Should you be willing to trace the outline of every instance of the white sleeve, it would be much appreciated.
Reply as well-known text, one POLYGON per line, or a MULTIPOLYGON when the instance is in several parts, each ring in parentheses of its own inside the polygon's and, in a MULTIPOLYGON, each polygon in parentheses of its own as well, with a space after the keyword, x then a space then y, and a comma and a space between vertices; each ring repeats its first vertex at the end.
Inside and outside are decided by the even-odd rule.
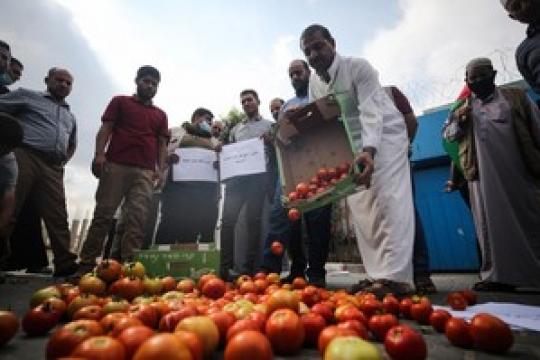
POLYGON ((377 149, 381 140, 383 124, 383 110, 388 101, 388 97, 381 86, 378 80, 378 74, 366 60, 360 59, 356 59, 351 65, 353 66, 352 73, 353 71, 354 85, 358 102, 358 109, 360 113, 359 120, 361 125, 362 147, 372 147, 377 149))

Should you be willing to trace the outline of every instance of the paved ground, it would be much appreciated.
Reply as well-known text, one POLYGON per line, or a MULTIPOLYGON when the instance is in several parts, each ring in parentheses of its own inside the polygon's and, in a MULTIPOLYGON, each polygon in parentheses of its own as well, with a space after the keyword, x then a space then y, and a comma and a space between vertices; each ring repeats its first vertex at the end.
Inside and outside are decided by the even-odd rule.
MULTIPOLYGON (((540 333, 530 332, 515 332, 515 343, 511 351, 504 356, 496 356, 474 351, 466 351, 449 345, 444 335, 437 334, 429 327, 419 327, 412 324, 422 332, 428 343, 428 359, 464 359, 468 360, 485 359, 540 359, 540 333)), ((8 277, 6 283, 0 285, 0 308, 11 308, 21 317, 27 309, 29 298, 35 290, 53 283, 53 279, 46 277, 33 277, 18 275, 8 277)), ((48 337, 29 338, 20 332, 10 343, 0 350, 0 359, 7 360, 43 359, 45 346, 48 337)), ((466 274, 438 274, 433 276, 434 281, 440 291, 437 295, 430 296, 434 303, 443 304, 447 293, 451 291, 470 287, 477 279, 476 275, 466 274)), ((504 302, 513 302, 540 306, 540 294, 533 294, 479 293, 479 302, 497 301, 504 302)), ((327 280, 330 288, 347 288, 363 277, 361 274, 354 274, 335 272, 328 275, 327 280)), ((304 350, 301 354, 287 359, 316 359, 321 358, 316 350, 304 350)), ((221 359, 223 354, 218 354, 214 358, 221 359)))

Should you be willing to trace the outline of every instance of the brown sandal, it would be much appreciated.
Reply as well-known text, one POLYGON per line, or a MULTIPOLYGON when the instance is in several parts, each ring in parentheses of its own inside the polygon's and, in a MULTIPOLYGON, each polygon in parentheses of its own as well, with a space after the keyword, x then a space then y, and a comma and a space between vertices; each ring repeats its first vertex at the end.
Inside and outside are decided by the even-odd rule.
POLYGON ((372 285, 367 287, 362 290, 364 291, 374 293, 378 298, 382 298, 388 294, 393 294, 399 297, 409 295, 413 293, 412 289, 407 283, 403 283, 389 280, 385 279, 376 279, 372 285))

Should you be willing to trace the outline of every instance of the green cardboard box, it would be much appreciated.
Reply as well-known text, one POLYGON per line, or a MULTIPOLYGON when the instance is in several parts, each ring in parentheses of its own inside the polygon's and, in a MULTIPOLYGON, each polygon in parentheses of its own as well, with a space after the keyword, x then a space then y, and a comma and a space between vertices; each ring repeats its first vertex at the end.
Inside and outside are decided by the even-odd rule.
POLYGON ((307 105, 290 117, 282 119, 277 127, 275 145, 283 196, 282 200, 285 207, 290 208, 294 207, 303 212, 309 211, 337 201, 355 192, 357 186, 353 180, 353 175, 358 171, 356 166, 352 166, 350 175, 325 191, 314 196, 307 200, 288 202, 287 195, 294 190, 298 182, 308 182, 311 177, 315 175, 320 167, 335 167, 346 162, 353 164, 355 159, 352 140, 347 124, 340 116, 340 105, 336 97, 329 95, 307 105))
POLYGON ((188 277, 194 279, 198 279, 201 275, 209 273, 217 273, 219 269, 220 253, 214 246, 206 244, 199 245, 193 244, 160 245, 148 250, 138 250, 135 255, 135 260, 144 264, 148 274, 155 276, 172 276, 176 278, 188 277))

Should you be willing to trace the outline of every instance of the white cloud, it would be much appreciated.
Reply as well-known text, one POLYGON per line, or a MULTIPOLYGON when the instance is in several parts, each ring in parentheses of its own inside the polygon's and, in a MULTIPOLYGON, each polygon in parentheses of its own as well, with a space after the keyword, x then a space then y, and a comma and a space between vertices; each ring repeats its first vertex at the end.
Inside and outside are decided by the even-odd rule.
POLYGON ((417 111, 451 101, 457 95, 463 84, 465 64, 474 57, 489 56, 499 71, 498 80, 501 84, 520 77, 515 65, 514 51, 525 35, 524 26, 509 19, 499 2, 491 0, 457 0, 453 1, 435 0, 401 0, 399 4, 404 15, 394 28, 382 31, 364 47, 362 53, 374 66, 379 71, 381 83, 398 85, 407 95, 417 111))

